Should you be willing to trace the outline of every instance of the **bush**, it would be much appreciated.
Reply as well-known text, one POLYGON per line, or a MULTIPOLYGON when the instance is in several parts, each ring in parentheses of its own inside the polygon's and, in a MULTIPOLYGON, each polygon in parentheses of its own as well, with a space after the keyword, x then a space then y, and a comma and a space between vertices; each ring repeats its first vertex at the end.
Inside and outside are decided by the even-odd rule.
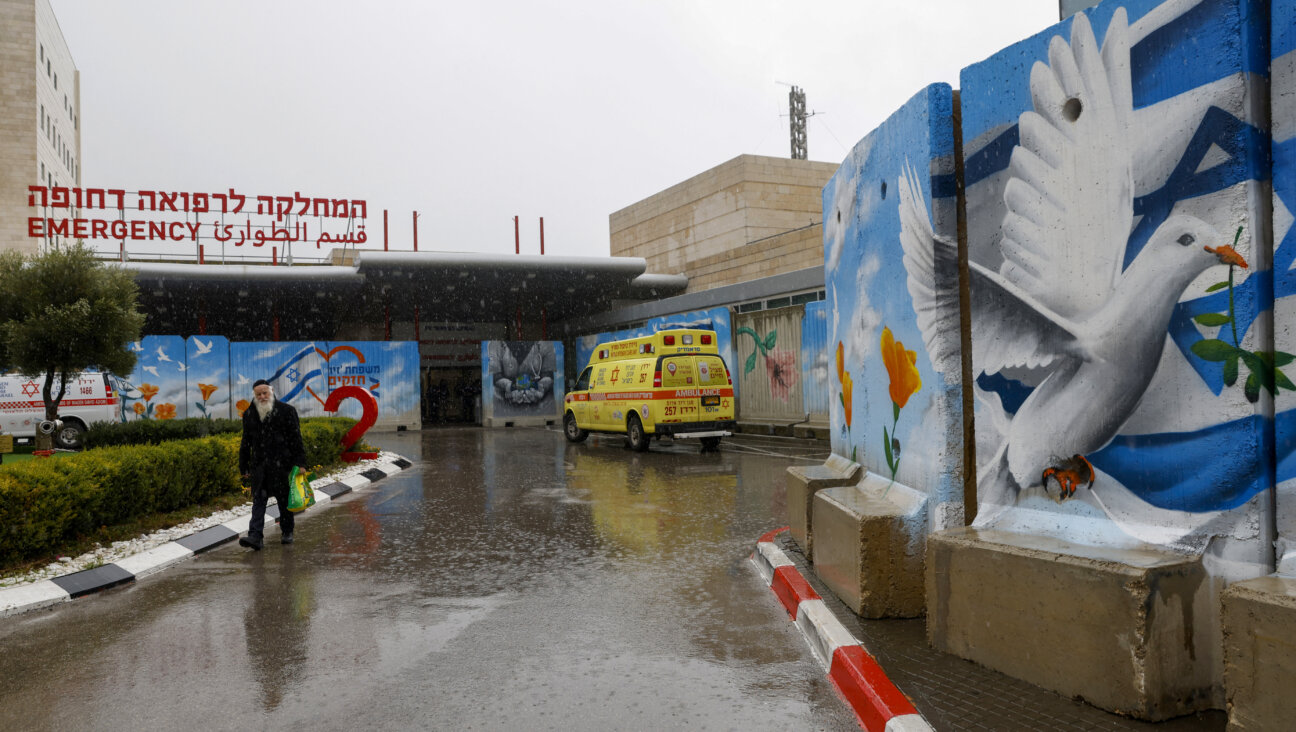
MULTIPOLYGON (((144 515, 174 511, 242 490, 238 473, 239 434, 232 433, 154 444, 124 445, 98 448, 57 460, 41 459, 0 467, 0 565, 38 557, 56 551, 63 543, 89 534, 100 527, 129 521, 144 515)), ((356 421, 345 418, 306 418, 301 424, 308 466, 313 469, 339 462, 341 438, 356 421)))
POLYGON ((86 449, 123 445, 157 444, 173 440, 190 439, 214 435, 241 432, 242 422, 237 419, 221 419, 190 418, 175 420, 139 420, 127 422, 96 422, 89 427, 85 436, 86 449))

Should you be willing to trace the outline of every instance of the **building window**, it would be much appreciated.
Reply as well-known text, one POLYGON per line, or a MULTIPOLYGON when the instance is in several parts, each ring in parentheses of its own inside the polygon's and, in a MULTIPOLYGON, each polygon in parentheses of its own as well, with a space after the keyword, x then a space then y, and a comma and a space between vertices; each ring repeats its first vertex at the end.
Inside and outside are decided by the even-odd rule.
POLYGON ((792 300, 788 297, 782 297, 780 298, 774 298, 766 301, 765 305, 767 309, 775 309, 789 306, 792 300))
POLYGON ((792 305, 802 304, 816 301, 820 299, 819 293, 815 292, 803 293, 792 296, 791 301, 792 305))
POLYGON ((744 303, 737 306, 737 312, 742 313, 757 311, 763 309, 763 305, 760 301, 756 302, 744 303))

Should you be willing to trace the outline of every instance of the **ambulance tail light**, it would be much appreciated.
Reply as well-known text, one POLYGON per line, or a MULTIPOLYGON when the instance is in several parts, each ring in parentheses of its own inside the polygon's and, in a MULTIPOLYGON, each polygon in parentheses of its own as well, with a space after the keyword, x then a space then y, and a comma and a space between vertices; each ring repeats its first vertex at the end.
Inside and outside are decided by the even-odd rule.
POLYGON ((732 383, 732 378, 729 371, 726 366, 725 368, 726 378, 729 385, 732 386, 733 382, 732 383))
POLYGON ((107 397, 109 399, 115 398, 111 381, 106 374, 103 376, 106 389, 107 397))
POLYGON ((662 385, 662 374, 660 370, 656 370, 654 374, 654 378, 653 383, 654 388, 660 388, 662 385))
POLYGON ((700 338, 702 345, 710 345, 712 342, 712 336, 708 334, 703 334, 700 338))
POLYGON ((671 346, 675 345, 675 335, 667 335, 663 337, 663 345, 671 346))

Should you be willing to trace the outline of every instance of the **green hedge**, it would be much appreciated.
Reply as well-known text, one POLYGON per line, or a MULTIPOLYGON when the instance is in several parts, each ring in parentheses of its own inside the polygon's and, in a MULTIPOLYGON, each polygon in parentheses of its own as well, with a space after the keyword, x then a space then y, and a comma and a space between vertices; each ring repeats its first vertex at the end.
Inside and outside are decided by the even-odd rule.
POLYGON ((157 444, 171 440, 190 439, 214 435, 240 432, 242 423, 237 419, 221 419, 189 418, 176 420, 143 419, 127 422, 97 422, 90 426, 85 436, 85 445, 87 449, 121 445, 157 444))
MULTIPOLYGON (((238 434, 226 434, 186 440, 173 440, 161 445, 130 445, 98 448, 57 460, 41 459, 0 467, 0 563, 4 564, 35 558, 58 550, 65 542, 90 533, 100 527, 128 521, 146 515, 176 510, 241 490, 238 472, 238 434)), ((340 439, 355 422, 345 418, 314 418, 302 420, 302 431, 309 468, 330 465, 340 460, 340 439)))

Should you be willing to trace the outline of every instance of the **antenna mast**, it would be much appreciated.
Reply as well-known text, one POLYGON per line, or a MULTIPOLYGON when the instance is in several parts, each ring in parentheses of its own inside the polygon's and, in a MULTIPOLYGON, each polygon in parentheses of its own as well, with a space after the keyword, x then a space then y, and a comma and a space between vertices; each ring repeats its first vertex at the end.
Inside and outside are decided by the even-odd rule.
POLYGON ((805 93, 800 87, 792 86, 789 95, 790 137, 792 159, 807 160, 807 139, 806 124, 807 118, 805 93))

